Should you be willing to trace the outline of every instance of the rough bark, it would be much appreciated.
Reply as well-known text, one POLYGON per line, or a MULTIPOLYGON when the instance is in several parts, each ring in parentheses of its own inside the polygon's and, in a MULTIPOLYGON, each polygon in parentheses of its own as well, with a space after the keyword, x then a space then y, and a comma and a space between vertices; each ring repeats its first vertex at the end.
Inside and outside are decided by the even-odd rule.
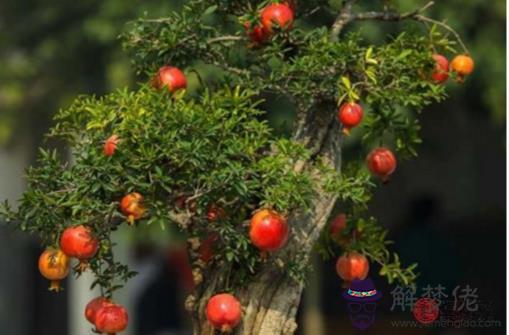
MULTIPOLYGON (((326 224, 329 216, 335 205, 337 197, 317 190, 310 212, 304 213, 297 211, 290 214, 289 221, 292 230, 290 239, 286 247, 277 254, 272 256, 279 262, 269 262, 255 278, 245 287, 238 288, 235 294, 243 306, 243 317, 242 322, 232 333, 238 335, 289 335, 294 333, 297 328, 297 324, 295 319, 303 288, 303 284, 297 282, 290 278, 274 263, 282 265, 298 253, 305 256, 305 261, 309 261, 313 246, 319 237, 321 231, 326 224)), ((341 161, 340 156, 341 152, 340 148, 341 134, 338 123, 330 112, 330 108, 321 108, 305 116, 307 122, 301 122, 297 119, 294 139, 306 145, 312 153, 312 159, 318 155, 326 158, 329 163, 339 169, 341 161)), ((210 335, 218 333, 207 322, 204 311, 208 300, 213 294, 221 291, 227 271, 223 268, 216 268, 212 274, 208 274, 206 280, 201 286, 205 286, 189 297, 186 306, 193 316, 193 335, 210 335)), ((294 168, 298 171, 310 168, 308 162, 298 162, 294 168)))

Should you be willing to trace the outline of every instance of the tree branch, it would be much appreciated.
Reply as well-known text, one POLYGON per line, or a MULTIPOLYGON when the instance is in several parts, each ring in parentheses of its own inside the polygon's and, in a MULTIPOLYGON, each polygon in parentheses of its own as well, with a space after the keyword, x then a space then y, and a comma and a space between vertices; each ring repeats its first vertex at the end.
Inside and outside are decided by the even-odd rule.
POLYGON ((422 15, 415 15, 413 18, 417 21, 425 23, 431 23, 439 26, 443 28, 453 34, 456 39, 466 53, 469 54, 469 50, 468 49, 462 40, 459 34, 451 27, 445 23, 440 21, 438 21, 422 15))
POLYGON ((352 17, 352 8, 357 0, 343 0, 343 7, 332 26, 330 36, 330 40, 334 42, 338 40, 339 35, 345 26, 351 21, 352 17))
POLYGON ((220 36, 208 39, 207 42, 209 44, 217 43, 219 42, 238 41, 244 40, 245 38, 241 36, 229 35, 225 35, 227 36, 220 36))
POLYGON ((407 19, 415 19, 421 13, 425 11, 429 8, 434 5, 434 1, 431 1, 422 7, 413 11, 405 13, 401 13, 390 11, 377 12, 371 11, 373 12, 367 12, 356 14, 351 14, 351 21, 358 20, 371 20, 394 21, 399 21, 407 19))
POLYGON ((445 23, 437 20, 432 19, 426 16, 422 15, 422 13, 434 5, 435 1, 430 1, 422 7, 412 11, 404 13, 401 13, 393 11, 387 11, 387 10, 379 12, 375 11, 370 11, 356 14, 352 12, 352 7, 356 0, 344 0, 343 8, 338 16, 331 29, 331 41, 337 41, 340 33, 346 25, 353 21, 375 20, 386 21, 400 21, 408 19, 412 19, 418 22, 425 23, 431 23, 439 26, 453 34, 456 39, 463 49, 468 55, 469 51, 459 35, 455 30, 445 23))

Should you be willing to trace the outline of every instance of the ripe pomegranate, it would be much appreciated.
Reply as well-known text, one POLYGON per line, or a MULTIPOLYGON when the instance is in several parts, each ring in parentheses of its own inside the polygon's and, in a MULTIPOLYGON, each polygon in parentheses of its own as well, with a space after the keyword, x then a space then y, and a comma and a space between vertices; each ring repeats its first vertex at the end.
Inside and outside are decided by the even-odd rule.
POLYGON ((123 197, 120 204, 120 208, 123 214, 127 216, 129 224, 132 225, 136 219, 141 218, 145 212, 145 208, 143 204, 144 198, 139 193, 133 192, 123 197))
POLYGON ((198 250, 198 254, 200 255, 200 259, 205 263, 208 263, 214 256, 214 245, 215 243, 219 238, 218 234, 214 233, 212 233, 206 238, 202 241, 198 250))
POLYGON ((349 243, 350 242, 350 238, 346 236, 343 236, 343 233, 347 226, 347 218, 345 214, 344 213, 340 213, 332 222, 330 225, 329 230, 330 235, 332 240, 336 242, 340 245, 345 245, 349 243))
POLYGON ((213 204, 209 206, 207 213, 207 218, 209 222, 216 222, 216 221, 224 219, 226 215, 226 213, 224 209, 220 207, 215 204, 213 204))
POLYGON ((369 270, 369 262, 365 256, 355 252, 347 253, 338 258, 336 265, 336 269, 337 273, 343 280, 347 281, 351 281, 355 279, 363 280, 367 277, 369 270))
POLYGON ((181 89, 187 89, 187 80, 183 72, 179 69, 175 67, 163 66, 159 70, 153 80, 153 84, 156 88, 161 89, 165 87, 172 93, 177 91, 181 89))
POLYGON ((266 41, 269 36, 268 35, 261 25, 257 25, 252 28, 250 22, 245 22, 244 25, 247 35, 250 39, 255 45, 261 44, 266 41))
POLYGON ((457 55, 450 64, 451 70, 456 72, 458 76, 457 78, 459 82, 463 82, 466 76, 470 75, 473 71, 475 66, 474 61, 470 56, 466 55, 457 55))
POLYGON ((277 251, 285 245, 288 238, 289 228, 286 219, 274 211, 266 209, 263 209, 254 215, 251 220, 249 235, 252 243, 262 251, 267 252, 277 251))
POLYGON ((175 201, 178 209, 183 210, 187 208, 190 210, 188 211, 195 212, 196 210, 197 204, 195 200, 188 201, 188 197, 185 195, 181 195, 177 197, 175 201))
POLYGON ((222 294, 218 294, 210 298, 206 307, 206 316, 209 323, 216 329, 226 333, 230 332, 240 323, 242 315, 241 304, 233 295, 224 293, 222 294))
POLYGON ((263 29, 266 33, 270 35, 273 31, 274 24, 276 24, 284 30, 290 29, 293 23, 294 19, 294 12, 287 3, 282 3, 278 4, 274 3, 265 7, 261 12, 261 21, 263 29))
POLYGON ((342 213, 341 213, 337 215, 337 216, 333 221, 330 226, 330 234, 333 238, 340 235, 343 232, 347 225, 346 216, 346 214, 342 213))
POLYGON ((118 144, 119 143, 119 139, 117 135, 113 135, 107 139, 104 144, 104 148, 103 149, 104 153, 107 157, 111 157, 115 152, 118 144))
POLYGON ((86 305, 85 312, 85 316, 88 321, 93 324, 95 324, 96 315, 97 311, 103 307, 108 306, 113 304, 110 300, 104 297, 100 296, 93 299, 86 305))
POLYGON ((435 54, 432 56, 435 61, 435 69, 433 73, 432 74, 432 78, 434 82, 438 84, 447 81, 447 80, 449 76, 449 63, 448 59, 444 56, 440 54, 435 54))
POLYGON ((115 304, 108 304, 98 309, 95 314, 95 324, 97 331, 110 335, 114 335, 115 333, 123 331, 127 328, 128 320, 128 314, 125 308, 119 305, 115 304))
POLYGON ((367 158, 367 164, 370 171, 374 174, 382 178, 384 182, 388 181, 390 175, 395 171, 397 164, 396 158, 392 152, 388 149, 383 147, 379 147, 371 151, 367 158))
POLYGON ((51 291, 55 291, 57 292, 61 290, 60 284, 60 280, 64 279, 68 276, 69 272, 69 259, 65 253, 58 249, 48 248, 41 254, 39 259, 38 264, 39 269, 42 276, 51 281, 49 289, 51 291))
POLYGON ((79 259, 82 266, 81 269, 85 270, 87 266, 87 260, 95 256, 99 247, 99 242, 97 238, 93 237, 90 228, 80 225, 79 226, 71 227, 65 229, 60 239, 60 248, 67 256, 79 259))
POLYGON ((342 104, 339 110, 338 117, 340 121, 343 125, 343 131, 347 136, 349 133, 351 128, 358 126, 362 120, 363 116, 363 109, 359 104, 351 102, 352 103, 346 103, 342 104))

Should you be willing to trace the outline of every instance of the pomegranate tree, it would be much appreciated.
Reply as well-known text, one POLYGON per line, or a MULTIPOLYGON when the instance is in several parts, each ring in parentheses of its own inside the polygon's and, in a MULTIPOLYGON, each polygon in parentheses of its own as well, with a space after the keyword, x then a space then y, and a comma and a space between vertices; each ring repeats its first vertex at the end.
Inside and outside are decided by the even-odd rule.
POLYGON ((59 112, 50 135, 69 145, 73 160, 66 162, 67 153, 41 149, 37 165, 28 170, 27 191, 14 211, 7 203, 0 206, 1 217, 25 231, 39 236, 44 250, 38 266, 55 290, 69 272, 69 257, 87 262, 103 295, 86 306, 86 317, 98 331, 113 334, 127 328, 128 311, 113 302, 115 294, 135 273, 115 259, 112 237, 125 221, 134 226, 128 232, 135 234, 138 225, 175 226, 186 239, 193 290, 185 300, 196 335, 212 334, 215 330, 244 335, 265 334, 292 334, 297 327, 296 314, 312 252, 316 250, 328 257, 339 257, 336 270, 343 281, 366 278, 371 262, 373 276, 379 274, 392 283, 410 284, 416 279, 415 264, 405 267, 389 248, 385 227, 365 212, 378 184, 377 179, 397 178, 396 165, 416 156, 420 137, 419 113, 445 97, 447 75, 462 81, 473 72, 474 62, 462 40, 452 41, 440 30, 454 31, 444 23, 430 29, 426 11, 433 3, 400 15, 395 4, 382 13, 380 3, 366 0, 324 1, 189 1, 182 7, 182 12, 157 19, 143 18, 130 24, 122 39, 142 83, 134 88, 116 91, 101 97, 79 96, 71 106, 59 112), (371 45, 360 33, 344 34, 346 26, 364 20, 415 21, 423 26, 371 45), (270 104, 262 102, 269 97, 291 102, 295 113, 287 134, 267 121, 270 104), (332 18, 329 26, 318 26, 318 15, 332 18), (356 136, 346 139, 341 131, 355 128, 356 136), (197 79, 188 90, 186 73, 197 79), (329 224, 329 217, 340 210, 342 215, 329 224), (458 45, 462 48, 455 57, 449 53, 458 45))

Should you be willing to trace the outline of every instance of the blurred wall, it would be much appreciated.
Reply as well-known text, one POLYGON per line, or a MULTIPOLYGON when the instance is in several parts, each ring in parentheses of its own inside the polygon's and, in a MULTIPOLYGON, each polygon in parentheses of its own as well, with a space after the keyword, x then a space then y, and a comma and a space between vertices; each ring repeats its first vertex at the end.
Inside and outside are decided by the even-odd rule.
MULTIPOLYGON (((28 334, 27 320, 31 309, 29 298, 33 287, 31 281, 30 268, 22 265, 30 263, 27 237, 22 238, 19 233, 15 233, 5 227, 0 227, 0 263, 3 269, 0 273, 0 334, 28 334)), ((21 196, 25 183, 20 173, 30 160, 31 151, 30 142, 17 142, 15 147, 8 149, 0 149, 0 192, 2 199, 7 199, 14 202, 21 196)))

